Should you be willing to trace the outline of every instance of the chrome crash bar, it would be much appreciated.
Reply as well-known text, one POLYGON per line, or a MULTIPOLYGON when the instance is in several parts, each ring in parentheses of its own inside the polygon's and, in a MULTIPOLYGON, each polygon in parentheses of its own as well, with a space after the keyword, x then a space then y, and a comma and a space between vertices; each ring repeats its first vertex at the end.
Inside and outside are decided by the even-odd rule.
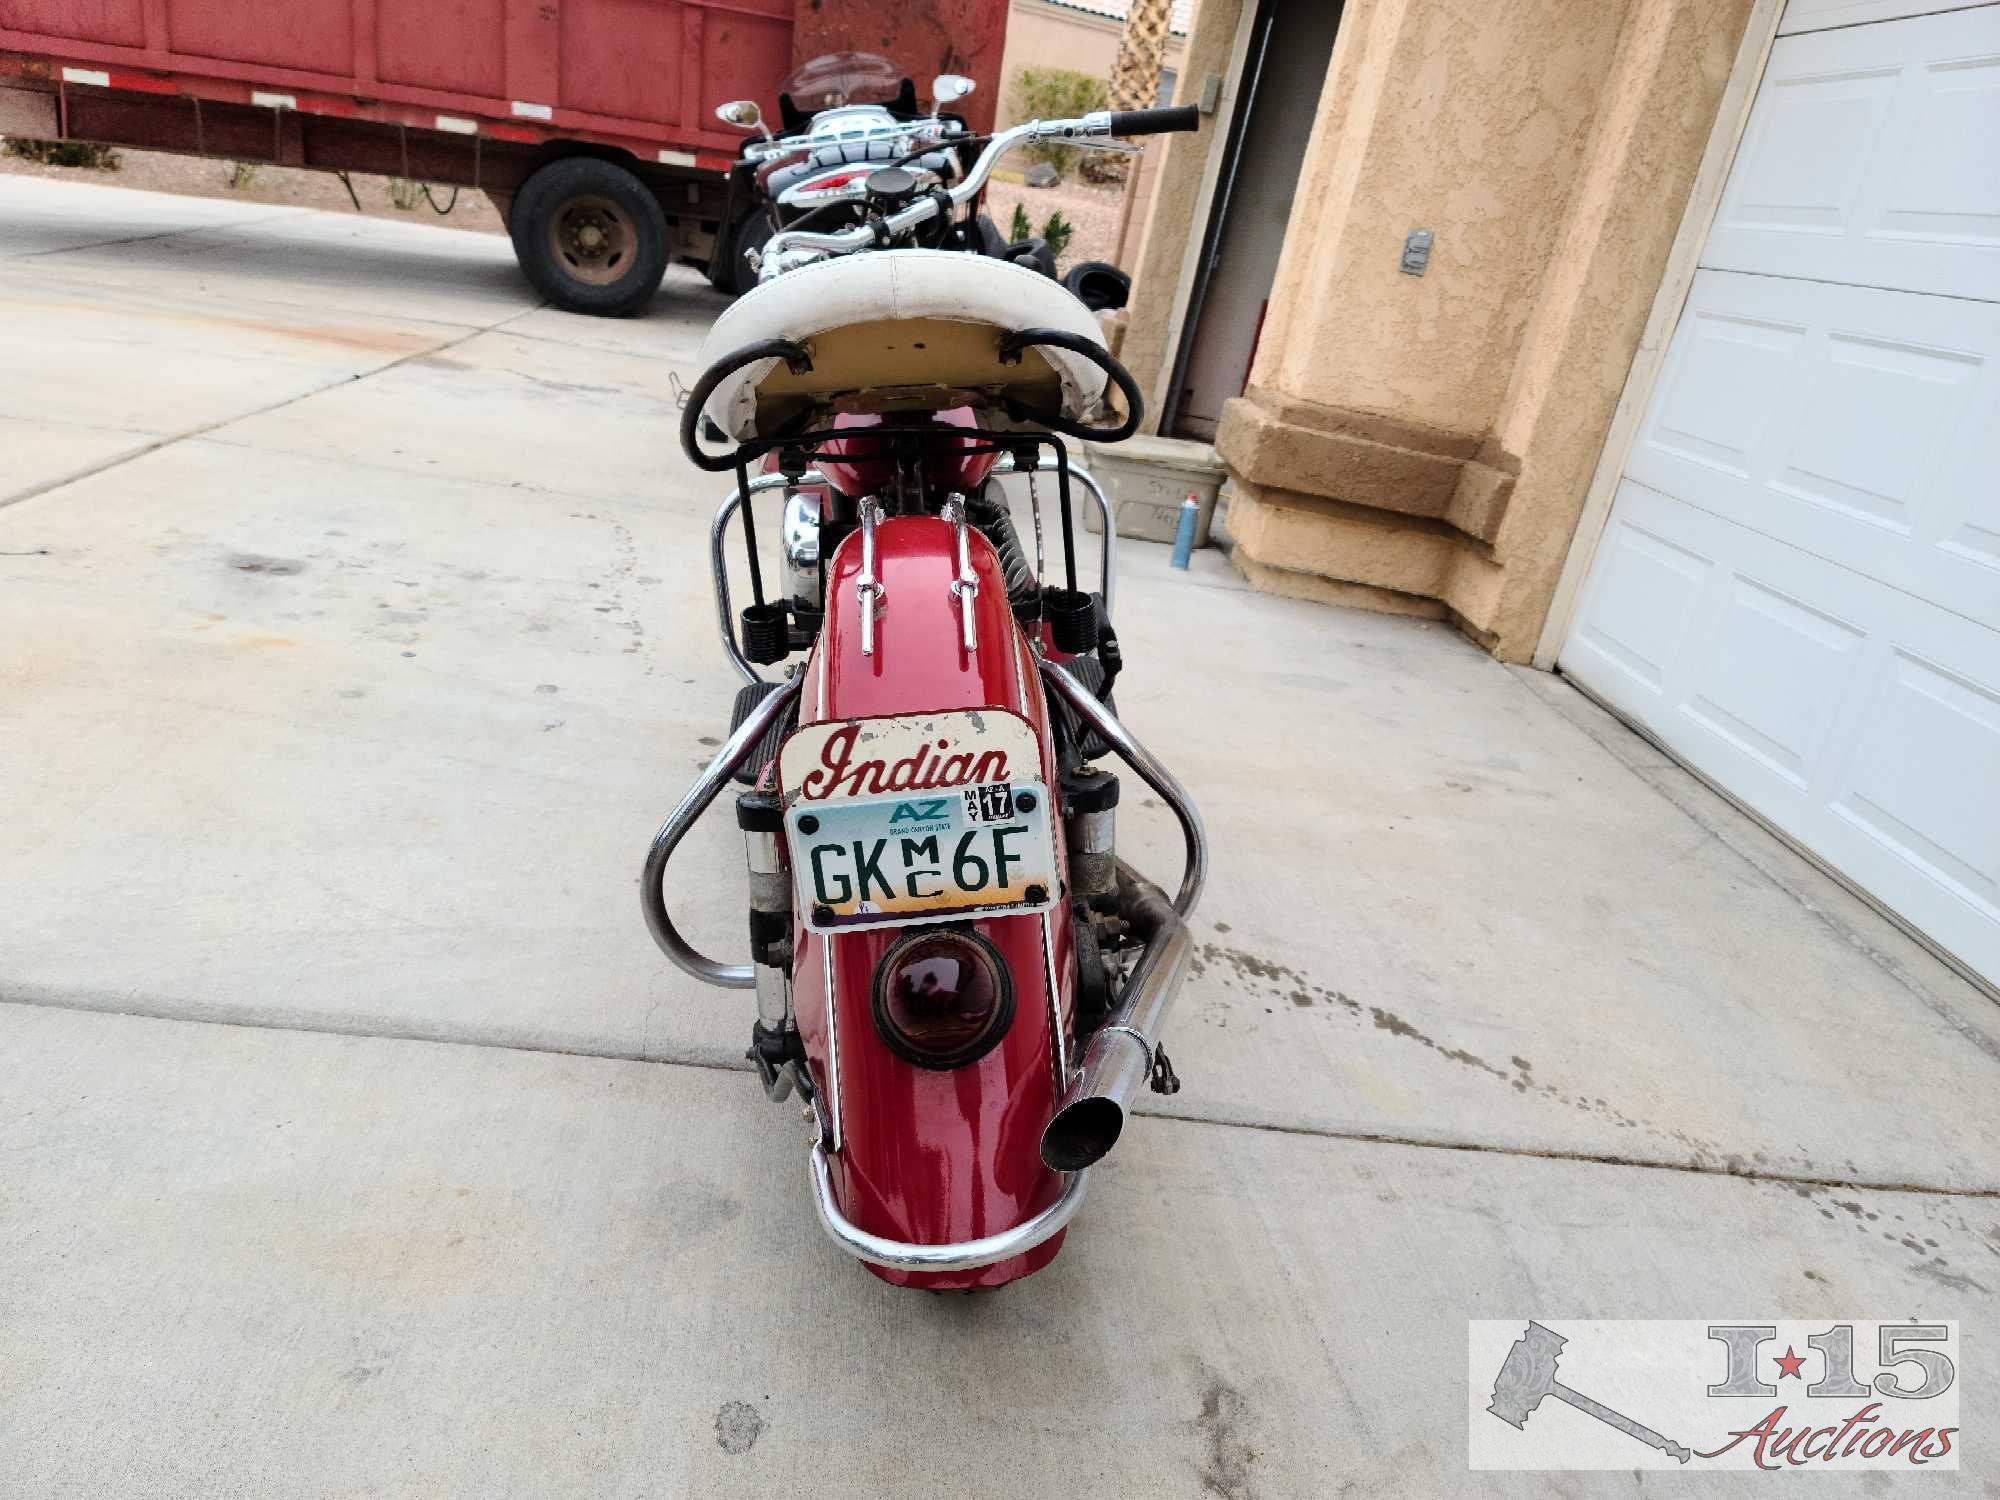
POLYGON ((1200 814, 1179 782, 1069 670, 1056 663, 1042 658, 1038 663, 1045 683, 1169 805, 1181 827, 1184 842, 1185 866, 1181 885, 1171 909, 1182 920, 1191 915, 1205 886, 1208 870, 1208 842, 1200 814))
POLYGON ((902 1271, 952 1272, 974 1269, 1008 1260, 1034 1249, 1066 1227, 1084 1199, 1088 1172, 1071 1173, 1056 1201, 1018 1226, 977 1240, 938 1244, 921 1244, 891 1240, 858 1228, 841 1213, 833 1192, 830 1165, 822 1145, 812 1145, 810 1159, 815 1202, 820 1220, 828 1235, 846 1252, 872 1264, 902 1271))
POLYGON ((802 671, 778 684, 732 734, 660 828, 647 854, 641 881, 641 902, 646 925, 661 950, 681 969, 697 979, 726 988, 753 989, 755 982, 752 964, 723 964, 695 950, 679 935, 666 908, 663 890, 664 869, 677 846, 743 762, 748 760, 773 723, 778 721, 800 694, 804 678, 802 671))
MULTIPOLYGON (((765 681, 749 661, 738 640, 727 571, 725 544, 729 523, 746 500, 743 489, 732 489, 718 508, 711 525, 710 559, 720 641, 733 668, 746 683, 765 681)), ((1111 616, 1115 600, 1116 537, 1110 502, 1100 485, 1086 469, 1071 464, 1068 469, 1072 480, 1080 484, 1094 503, 1101 523, 1100 582, 1107 617, 1111 616)), ((751 495, 778 488, 814 488, 826 484, 821 472, 808 469, 794 485, 783 474, 771 473, 752 478, 747 489, 751 495)), ((1015 469, 1013 453, 1000 454, 993 471, 996 475, 1035 472, 1015 469)))

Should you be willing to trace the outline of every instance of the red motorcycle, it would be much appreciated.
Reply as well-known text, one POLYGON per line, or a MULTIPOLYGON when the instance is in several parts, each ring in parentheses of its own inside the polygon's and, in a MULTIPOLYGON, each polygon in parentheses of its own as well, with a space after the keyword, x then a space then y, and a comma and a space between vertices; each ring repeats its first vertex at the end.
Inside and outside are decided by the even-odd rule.
POLYGON ((800 1094, 813 1133, 809 1164, 820 1218, 832 1239, 891 1283, 937 1289, 996 1287, 1048 1264, 1082 1200, 1090 1167, 1114 1145, 1136 1090, 1179 1088, 1159 1037, 1189 955, 1188 917, 1201 894, 1208 856, 1199 816, 1176 779, 1119 724, 1111 700, 1121 661, 1112 621, 1112 520, 1095 485, 1079 483, 1100 509, 1104 550, 1098 589, 1079 588, 1067 439, 1120 440, 1138 428, 1141 396, 1085 307, 1057 283, 1018 264, 924 244, 978 193, 1005 152, 1036 139, 1102 146, 1117 137, 1198 128, 1197 111, 1181 107, 1028 122, 993 136, 956 188, 922 190, 894 164, 873 174, 867 222, 836 232, 783 231, 762 249, 759 284, 716 320, 683 415, 682 444, 698 468, 736 475, 711 537, 724 648, 745 678, 730 737, 654 839, 641 884, 646 920, 662 950, 695 978, 757 992, 751 1056, 773 1100, 800 1094), (663 883, 674 848, 733 777, 749 860, 751 963, 724 965, 691 949, 668 916, 663 883), (1116 859, 1118 778, 1096 762, 1116 756, 1171 807, 1183 830, 1187 867, 1173 899, 1116 859), (769 492, 786 496, 784 592, 767 598, 752 501, 769 492), (731 517, 741 516, 753 601, 732 619, 722 546, 731 517), (1052 476, 1063 545, 1063 585, 1044 586, 1039 476, 1052 476), (1031 562, 996 480, 1006 472, 1027 474, 1036 536, 1031 562), (776 681, 756 668, 805 655, 776 681))

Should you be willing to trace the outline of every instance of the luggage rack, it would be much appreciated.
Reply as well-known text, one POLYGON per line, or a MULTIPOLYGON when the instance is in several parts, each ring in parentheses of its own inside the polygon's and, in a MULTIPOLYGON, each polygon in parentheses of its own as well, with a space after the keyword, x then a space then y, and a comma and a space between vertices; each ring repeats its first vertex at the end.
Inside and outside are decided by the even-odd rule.
MULTIPOLYGON (((801 487, 821 449, 834 441, 879 451, 894 442, 900 481, 941 449, 961 458, 989 453, 996 457, 995 472, 1042 472, 1044 448, 1052 453, 1064 550, 1065 592, 1059 601, 1045 587, 1038 598, 1036 618, 1047 618, 1060 645, 1070 636, 1093 637, 1098 605, 1078 590, 1071 465, 1063 436, 1108 442, 1121 440, 1138 430, 1144 401, 1130 372, 1097 341, 1062 329, 1032 328, 1001 334, 996 351, 998 364, 1019 366, 1029 349, 1060 350, 1089 361, 1124 398, 1124 415, 1112 425, 1092 426, 1061 412, 1036 410, 1005 392, 986 391, 986 399, 1024 427, 1002 432, 914 422, 862 429, 804 428, 824 406, 793 409, 788 418, 757 416, 791 428, 772 435, 741 438, 726 453, 704 449, 703 440, 728 441, 725 432, 706 415, 707 403, 726 380, 755 365, 773 369, 781 361, 794 376, 813 372, 811 346, 787 339, 769 339, 741 347, 714 362, 687 393, 679 424, 682 448, 689 460, 705 472, 734 472, 737 487, 718 514, 712 535, 712 564, 725 649, 747 684, 760 680, 752 662, 775 663, 790 654, 791 611, 787 602, 766 600, 752 496, 763 489, 801 487), (740 613, 740 635, 728 604, 721 541, 731 509, 741 511, 752 600, 740 613), (751 480, 751 463, 778 454, 777 472, 751 480)), ((1085 476, 1103 524, 1102 608, 1109 619, 1114 528, 1106 499, 1093 477, 1085 476)))
MULTIPOLYGON (((740 640, 726 565, 727 536, 730 522, 741 510, 756 608, 765 605, 750 498, 763 493, 825 486, 826 480, 819 470, 808 467, 794 474, 775 472, 749 477, 746 463, 739 473, 737 486, 723 499, 711 523, 710 558, 719 636, 730 663, 747 686, 769 683, 748 657, 740 640)), ((1113 613, 1117 546, 1111 506, 1101 485, 1087 469, 1067 462, 1067 453, 1058 440, 1033 434, 1008 434, 992 447, 958 448, 959 452, 999 451, 994 477, 1045 472, 1038 462, 1022 468, 1016 455, 1024 439, 1030 448, 1042 442, 1053 442, 1059 451, 1058 488, 1062 513, 1068 588, 1077 588, 1068 481, 1074 480, 1089 497, 1097 512, 1101 541, 1098 584, 1107 621, 1113 613)), ((964 429, 951 432, 963 441, 964 429)))

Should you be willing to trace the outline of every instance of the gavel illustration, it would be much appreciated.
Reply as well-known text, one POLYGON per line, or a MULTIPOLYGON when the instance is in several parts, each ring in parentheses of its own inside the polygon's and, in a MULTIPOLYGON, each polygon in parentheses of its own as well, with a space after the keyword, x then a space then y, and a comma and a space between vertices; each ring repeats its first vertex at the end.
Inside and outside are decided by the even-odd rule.
POLYGON ((1512 1345, 1496 1378, 1489 1412, 1523 1431, 1528 1417, 1546 1396, 1552 1396, 1593 1417, 1686 1464, 1692 1451, 1560 1383, 1555 1379, 1560 1352, 1568 1339, 1531 1320, 1523 1336, 1512 1345))

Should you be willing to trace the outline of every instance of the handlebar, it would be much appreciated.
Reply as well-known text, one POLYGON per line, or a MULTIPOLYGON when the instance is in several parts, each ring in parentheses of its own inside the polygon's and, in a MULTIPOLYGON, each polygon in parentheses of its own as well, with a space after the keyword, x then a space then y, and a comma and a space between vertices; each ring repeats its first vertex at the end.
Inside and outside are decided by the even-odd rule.
POLYGON ((840 232, 780 231, 764 246, 759 274, 764 280, 826 254, 844 253, 889 244, 938 215, 946 199, 953 207, 965 205, 978 194, 1001 159, 1012 150, 1035 141, 1050 140, 1090 147, 1115 137, 1198 130, 1200 117, 1197 107, 1183 106, 1115 112, 1099 110, 1075 118, 1026 121, 993 136, 963 180, 946 192, 924 196, 893 213, 840 232))
POLYGON ((1199 127, 1199 110, 1194 105, 1112 112, 1110 132, 1113 136, 1126 137, 1151 134, 1196 131, 1199 127))

